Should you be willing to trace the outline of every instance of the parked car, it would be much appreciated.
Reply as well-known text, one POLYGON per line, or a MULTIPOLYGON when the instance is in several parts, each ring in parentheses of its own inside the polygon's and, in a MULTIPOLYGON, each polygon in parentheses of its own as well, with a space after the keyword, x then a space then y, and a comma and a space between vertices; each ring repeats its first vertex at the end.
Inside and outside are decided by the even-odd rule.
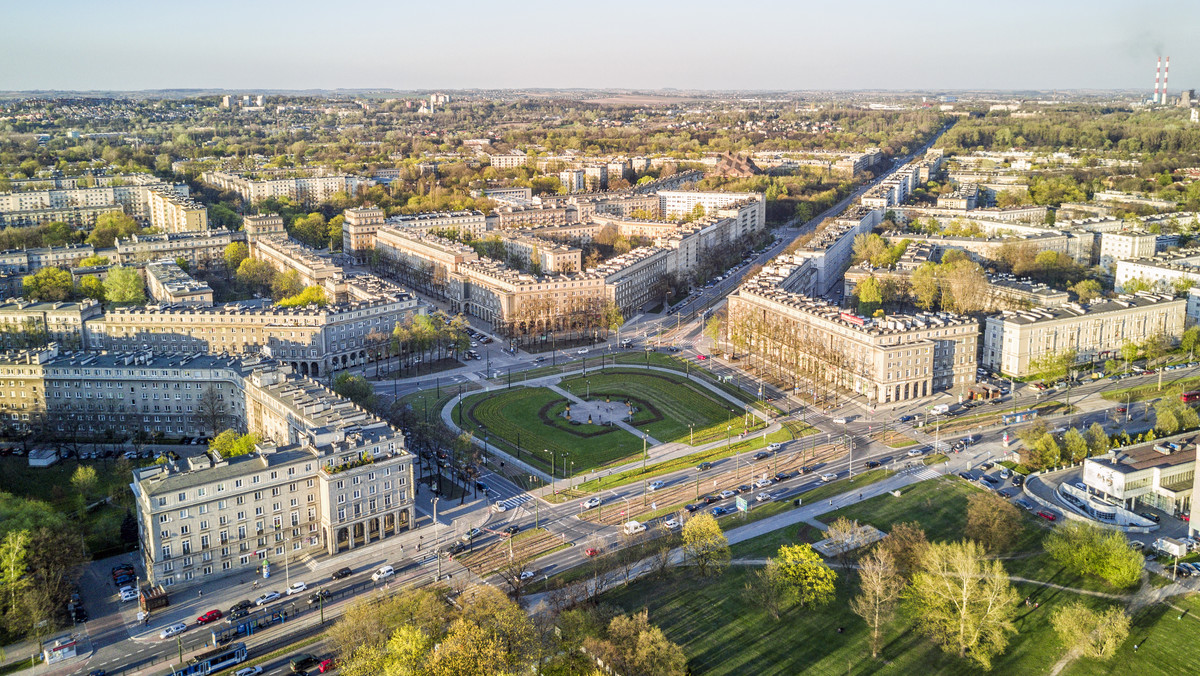
POLYGON ((1152 512, 1140 512, 1139 515, 1156 523, 1160 522, 1160 517, 1152 512))
POLYGON ((223 615, 221 611, 217 609, 213 609, 199 616, 196 621, 199 624, 205 624, 216 621, 222 618, 223 615))
POLYGON ((669 529, 676 529, 681 526, 680 522, 673 518, 666 520, 663 524, 663 526, 669 529))
POLYGON ((130 588, 120 590, 119 595, 120 601, 123 603, 138 600, 138 592, 130 588))
POLYGON ((275 591, 268 591, 256 599, 255 604, 257 606, 261 606, 281 598, 280 593, 275 591))
POLYGON ((1050 512, 1043 510, 1037 512, 1038 516, 1049 521, 1053 522, 1057 520, 1057 516, 1050 512))
POLYGON ((391 577, 395 575, 395 571, 393 567, 389 565, 384 565, 375 571, 372 575, 372 579, 375 583, 391 577))
POLYGON ((343 567, 336 571, 331 576, 333 580, 338 580, 343 579, 352 575, 353 573, 352 569, 348 567, 343 567))
POLYGON ((1016 501, 1015 505, 1016 504, 1020 507, 1029 511, 1033 511, 1035 506, 1032 502, 1022 499, 1016 501))

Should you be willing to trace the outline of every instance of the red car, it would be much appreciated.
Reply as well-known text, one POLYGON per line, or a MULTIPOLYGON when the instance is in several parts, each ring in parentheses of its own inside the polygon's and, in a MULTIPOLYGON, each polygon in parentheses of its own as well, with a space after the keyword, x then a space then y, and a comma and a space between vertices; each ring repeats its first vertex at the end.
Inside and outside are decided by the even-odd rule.
POLYGON ((591 557, 598 556, 599 552, 596 548, 587 548, 584 552, 586 556, 591 557))
POLYGON ((1127 411, 1126 407, 1118 407, 1114 410, 1119 413, 1124 413, 1127 411))
POLYGON ((708 356, 703 354, 698 354, 695 358, 699 361, 703 361, 708 359, 708 356))
POLYGON ((1190 522, 1190 512, 1184 512, 1179 515, 1179 517, 1181 520, 1186 522, 1190 522))
POLYGON ((220 610, 215 609, 207 612, 197 618, 197 624, 204 624, 222 619, 223 615, 220 610))
POLYGON ((331 659, 326 659, 321 662, 318 667, 318 673, 324 673, 329 672, 336 668, 335 660, 331 659))
POLYGON ((1056 521, 1057 517, 1053 514, 1049 512, 1045 511, 1038 511, 1038 516, 1052 522, 1056 521))

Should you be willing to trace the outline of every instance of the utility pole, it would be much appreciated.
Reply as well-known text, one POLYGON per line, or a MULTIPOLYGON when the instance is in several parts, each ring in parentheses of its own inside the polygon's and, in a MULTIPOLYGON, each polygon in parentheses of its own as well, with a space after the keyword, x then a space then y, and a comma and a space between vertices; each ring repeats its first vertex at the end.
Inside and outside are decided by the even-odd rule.
POLYGON ((437 517, 437 510, 439 498, 435 497, 433 501, 433 513, 435 533, 435 556, 437 559, 437 576, 435 581, 440 581, 441 577, 441 557, 439 537, 440 537, 440 532, 439 523, 437 517))

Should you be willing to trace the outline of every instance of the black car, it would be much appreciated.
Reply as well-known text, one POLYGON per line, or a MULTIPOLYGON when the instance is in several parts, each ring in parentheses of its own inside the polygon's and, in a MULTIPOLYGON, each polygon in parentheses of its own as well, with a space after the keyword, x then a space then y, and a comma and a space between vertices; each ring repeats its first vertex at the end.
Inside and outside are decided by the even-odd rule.
POLYGON ((799 471, 800 474, 808 474, 814 472, 815 468, 811 466, 803 466, 799 471))
POLYGON ((353 573, 352 569, 348 567, 344 567, 334 572, 331 576, 333 580, 338 580, 343 579, 352 575, 353 573))
POLYGON ((791 475, 786 472, 779 472, 774 477, 775 482, 781 482, 791 478, 791 475))
POLYGON ((504 533, 511 535, 519 532, 521 527, 518 525, 511 525, 504 529, 504 533))
POLYGON ((238 620, 249 615, 249 609, 245 608, 239 608, 239 609, 232 611, 225 616, 226 623, 233 624, 238 620))
POLYGON ((694 513, 703 506, 699 504, 689 504, 685 506, 685 510, 690 513, 694 513))
POLYGON ((711 468, 713 463, 709 462, 703 462, 698 465, 698 469, 701 470, 707 470, 711 468))
POLYGON ((81 607, 76 607, 74 610, 74 621, 77 623, 84 623, 88 621, 89 617, 85 609, 81 607))
POLYGON ((702 498, 705 504, 710 504, 721 500, 720 495, 707 495, 702 498))
POLYGON ((1160 522, 1160 517, 1153 513, 1147 512, 1142 512, 1144 513, 1139 513, 1139 515, 1156 523, 1160 522))
POLYGON ((230 607, 227 615, 232 615, 238 611, 247 609, 252 607, 253 603, 249 600, 241 600, 230 607))
POLYGON ((324 600, 328 600, 331 595, 329 591, 325 589, 320 589, 320 590, 310 595, 307 601, 310 605, 318 603, 324 600))
POLYGON ((738 493, 747 493, 754 489, 749 485, 739 485, 736 489, 738 493))
POLYGON ((1013 473, 1011 480, 1014 486, 1021 486, 1024 481, 1024 475, 1017 473, 1013 473))
POLYGON ((880 467, 881 463, 877 461, 870 460, 865 463, 866 468, 870 469, 873 468, 880 467))
POLYGON ((767 452, 760 452, 753 455, 754 460, 759 461, 769 458, 770 454, 767 452))
POLYGON ((959 476, 964 479, 968 481, 972 481, 974 479, 973 478, 969 473, 965 472, 959 472, 958 475, 959 476))

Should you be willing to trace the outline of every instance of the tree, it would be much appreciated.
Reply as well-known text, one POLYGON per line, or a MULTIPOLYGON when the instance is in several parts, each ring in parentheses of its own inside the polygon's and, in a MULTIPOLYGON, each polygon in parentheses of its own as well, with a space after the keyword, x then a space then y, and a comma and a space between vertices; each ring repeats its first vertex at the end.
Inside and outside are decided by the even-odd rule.
POLYGON ((913 575, 906 597, 909 607, 919 629, 946 652, 956 654, 961 658, 968 657, 984 669, 990 669, 992 658, 1005 650, 1010 635, 1016 632, 1012 619, 1015 613, 1017 596, 1000 561, 987 560, 984 550, 977 544, 969 540, 955 543, 936 543, 929 546, 923 555, 921 569, 913 575))
POLYGON ((1139 353, 1139 346, 1131 341, 1127 341, 1121 346, 1120 351, 1122 357, 1126 363, 1126 371, 1128 371, 1131 364, 1137 357, 1139 353))
POLYGON ((775 619, 780 619, 781 603, 787 592, 787 588, 778 562, 768 557, 765 566, 754 571, 745 585, 746 594, 753 602, 771 615, 775 619))
POLYGON ((230 242, 225 248, 223 254, 226 265, 229 270, 234 271, 238 270, 241 263, 249 257, 249 250, 246 243, 238 241, 239 242, 230 242))
POLYGON ((142 278, 135 269, 131 267, 120 266, 109 270, 105 283, 105 296, 109 302, 119 304, 138 304, 145 303, 146 299, 142 278))
POLYGON ((1076 363, 1077 353, 1074 349, 1069 349, 1058 352, 1044 354, 1030 363, 1030 370, 1036 377, 1048 382, 1058 380, 1067 376, 1071 367, 1076 363))
POLYGON ((871 262, 886 255, 888 247, 887 241, 879 235, 874 233, 864 233, 855 236, 852 245, 852 263, 871 262))
POLYGON ((929 544, 925 532, 917 522, 902 522, 894 525, 886 537, 880 541, 878 546, 888 551, 892 558, 898 573, 908 579, 919 569, 920 563, 929 544))
POLYGON ((28 530, 11 530, 5 535, 4 539, 0 544, 0 593, 4 597, 6 611, 10 612, 17 607, 18 599, 31 582, 31 578, 27 575, 27 559, 30 534, 28 530))
POLYGON ((1099 423, 1093 423, 1088 430, 1087 438, 1090 455, 1099 455, 1104 453, 1110 448, 1110 440, 1107 434, 1099 423))
POLYGON ((84 275, 79 282, 77 290, 77 294, 83 297, 94 299, 100 302, 105 302, 105 288, 104 284, 99 278, 94 275, 84 275))
POLYGON ((70 480, 72 485, 79 493, 82 506, 86 506, 88 498, 98 483, 98 476, 95 468, 89 465, 79 465, 74 472, 70 480))
POLYGON ((1190 327, 1183 332, 1181 339, 1181 348, 1189 353, 1189 359, 1193 358, 1194 352, 1198 341, 1200 341, 1200 325, 1190 327))
POLYGON ((856 547, 862 529, 856 520, 851 520, 845 517, 840 517, 828 525, 825 536, 838 547, 837 554, 838 559, 844 562, 846 555, 856 547))
POLYGON ((585 646, 605 663, 611 665, 616 673, 632 676, 683 676, 688 673, 686 656, 681 647, 668 640, 659 628, 648 623, 648 610, 644 610, 629 616, 620 615, 612 618, 602 640, 585 640, 585 646))
POLYGON ((332 388, 336 393, 353 401, 361 406, 367 406, 374 397, 374 387, 363 377, 344 372, 337 375, 332 388))
POLYGON ((853 612, 864 619, 872 630, 869 642, 873 659, 878 656, 880 645, 880 628, 891 621, 897 601, 900 597, 904 587, 904 578, 898 574, 891 553, 884 548, 876 547, 865 557, 859 563, 860 593, 851 600, 850 607, 853 612))
POLYGON ((126 238, 133 234, 140 234, 143 230, 139 224, 131 217, 121 212, 109 212, 98 216, 92 229, 91 234, 87 237, 86 242, 96 248, 101 249, 111 248, 115 246, 115 241, 119 238, 126 238))
POLYGON ((32 275, 26 276, 22 279, 23 294, 28 298, 37 301, 46 301, 50 302, 66 300, 69 296, 73 287, 71 275, 68 271, 53 267, 46 267, 32 275))
MULTIPOLYGON (((314 305, 318 307, 324 307, 327 303, 324 288, 319 286, 307 286, 297 294, 279 300, 276 305, 280 307, 301 307, 310 305, 314 305)), ((277 279, 282 279, 285 275, 280 275, 277 279)))
POLYGON ((228 411, 222 397, 215 388, 210 386, 200 394, 197 406, 199 419, 210 434, 215 434, 224 424, 228 411))
MULTIPOLYGON (((274 273, 271 279, 270 284, 272 297, 278 301, 281 301, 300 294, 305 288, 302 283, 298 271, 289 269, 283 272, 274 273)), ((323 299, 323 292, 321 296, 323 299)))
POLYGON ((1073 652, 1078 652, 1088 657, 1099 659, 1110 659, 1128 636, 1130 628, 1130 619, 1120 607, 1110 606, 1102 611, 1093 610, 1079 601, 1073 601, 1056 609, 1051 618, 1051 623, 1060 639, 1073 652))
POLYGON ((226 458, 236 457, 253 453, 255 445, 261 441, 256 434, 250 433, 242 435, 231 429, 226 429, 210 441, 208 448, 226 458))
POLYGON ((710 339, 713 343, 719 349, 720 338, 722 334, 722 318, 715 313, 706 323, 704 329, 704 335, 710 339))
POLYGON ((989 492, 973 492, 968 499, 966 536, 976 541, 990 553, 994 554, 1007 550, 1021 530, 1021 515, 1017 507, 1007 500, 989 492))
POLYGON ((720 575, 731 558, 728 541, 714 518, 709 513, 700 513, 687 520, 682 531, 684 559, 695 566, 699 576, 720 575))
POLYGON ((926 261, 910 274, 911 289, 917 306, 928 311, 934 309, 940 293, 940 287, 937 275, 937 265, 931 262, 926 261))
POLYGON ((318 212, 313 212, 306 216, 297 218, 292 224, 289 232, 291 236, 313 248, 322 249, 328 245, 329 229, 324 216, 318 212))
POLYGON ((93 255, 80 260, 78 264, 79 267, 88 267, 105 266, 109 264, 109 260, 107 256, 93 255))
POLYGON ((266 262, 246 257, 239 265, 235 274, 237 281, 246 287, 260 292, 269 289, 276 271, 266 262))
POLYGON ((1089 448, 1087 439, 1076 428, 1071 428, 1064 434, 1064 443, 1067 453, 1070 457, 1072 462, 1078 463, 1083 461, 1089 455, 1089 448))
POLYGON ((803 606, 825 605, 832 601, 836 592, 835 584, 837 576, 835 572, 827 566, 810 544, 785 545, 780 548, 775 559, 779 567, 781 578, 789 596, 794 598, 803 606))
POLYGON ((867 316, 871 316, 881 307, 883 299, 882 292, 878 281, 873 275, 860 281, 855 290, 855 293, 858 297, 858 311, 860 315, 867 316))
POLYGON ((1073 573, 1100 577, 1113 587, 1122 588, 1131 586, 1140 579, 1144 561, 1142 555, 1129 547, 1127 539, 1121 532, 1103 529, 1090 523, 1077 521, 1068 521, 1055 529, 1044 541, 1044 548, 1053 558, 1073 573))

